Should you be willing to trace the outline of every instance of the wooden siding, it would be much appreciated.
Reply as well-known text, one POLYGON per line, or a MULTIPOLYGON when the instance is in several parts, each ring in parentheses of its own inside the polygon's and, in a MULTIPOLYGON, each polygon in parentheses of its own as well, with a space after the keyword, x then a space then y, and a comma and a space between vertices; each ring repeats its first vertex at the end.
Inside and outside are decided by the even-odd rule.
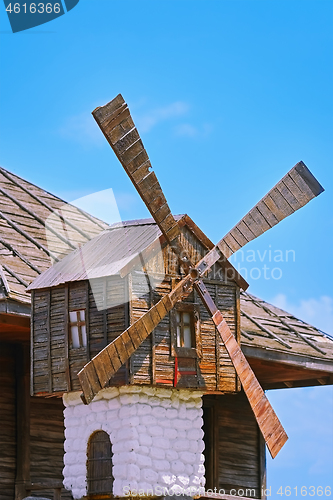
MULTIPOLYGON (((126 292, 127 288, 126 281, 118 276, 114 276, 92 281, 93 292, 87 281, 76 282, 66 285, 44 290, 34 290, 33 308, 32 359, 32 393, 36 395, 51 394, 59 394, 73 390, 81 390, 77 374, 86 363, 110 342, 126 329, 128 325, 128 308, 126 292), (86 309, 87 347, 72 348, 68 323, 68 311, 86 309)), ((127 380, 127 371, 124 365, 112 379, 111 384, 124 384, 127 380)))
MULTIPOLYGON (((198 303, 201 335, 201 344, 202 357, 198 359, 198 368, 197 379, 189 379, 189 387, 201 387, 211 391, 234 392, 239 390, 239 384, 233 366, 212 320, 197 294, 193 292, 184 302, 198 303)), ((169 293, 181 278, 178 260, 169 246, 165 245, 162 250, 147 262, 144 271, 132 270, 130 281, 130 322, 132 323, 138 319, 165 295, 169 293)), ((170 318, 168 314, 130 358, 130 383, 172 385, 174 381, 175 361, 171 355, 170 318)), ((204 280, 209 292, 226 319, 233 333, 239 342, 240 336, 239 297, 239 288, 235 283, 227 280, 222 269, 219 264, 215 264, 204 280)), ((205 252, 205 248, 186 226, 182 228, 182 243, 194 263, 200 260, 205 252)))
POLYGON ((263 479, 265 475, 264 451, 260 437, 260 432, 251 409, 245 395, 241 392, 235 395, 211 396, 204 396, 204 415, 210 425, 205 427, 206 455, 206 463, 210 465, 207 480, 207 488, 216 487, 225 491, 225 494, 230 494, 230 489, 243 490, 242 496, 257 498, 261 498, 261 489, 264 484, 263 479))
MULTIPOLYGON (((168 245, 164 245, 161 251, 148 260, 142 269, 142 262, 124 278, 113 276, 91 280, 88 287, 88 281, 73 282, 46 290, 38 289, 34 291, 33 310, 33 394, 59 394, 63 392, 80 389, 77 373, 91 359, 175 287, 181 278, 181 270, 175 255, 168 245), (86 309, 87 347, 72 349, 68 325, 68 311, 86 309)), ((198 372, 196 376, 189 376, 188 381, 180 376, 178 386, 199 387, 211 391, 234 392, 240 389, 233 366, 213 322, 198 296, 194 290, 184 301, 198 304, 200 327, 200 356, 189 364, 186 370, 186 360, 182 361, 184 371, 198 372)), ((175 360, 171 347, 170 318, 168 314, 139 347, 131 357, 110 380, 110 385, 135 384, 153 384, 173 386, 175 378, 175 360)), ((231 330, 239 341, 239 288, 235 283, 226 279, 222 268, 216 263, 204 280, 210 293, 227 320, 231 330)), ((202 258, 206 250, 204 246, 185 225, 182 229, 182 242, 191 259, 196 262, 202 258)))
POLYGON ((2 343, 0 345, 0 387, 1 385, 0 399, 0 488, 2 500, 12 500, 14 497, 16 465, 16 414, 15 391, 15 346, 2 343))
MULTIPOLYGON (((62 471, 64 466, 63 460, 64 450, 64 433, 63 404, 61 398, 42 398, 32 397, 30 403, 30 467, 31 481, 36 483, 41 482, 63 481, 62 471)), ((73 498, 68 490, 62 489, 61 499, 67 500, 73 498)), ((43 496, 52 496, 53 491, 44 490, 46 491, 38 491, 38 495, 43 496)))

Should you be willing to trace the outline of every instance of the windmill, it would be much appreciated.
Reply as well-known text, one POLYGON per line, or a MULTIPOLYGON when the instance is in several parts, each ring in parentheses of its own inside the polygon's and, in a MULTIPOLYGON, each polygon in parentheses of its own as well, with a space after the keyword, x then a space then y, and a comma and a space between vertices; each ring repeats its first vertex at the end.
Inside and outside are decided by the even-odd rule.
POLYGON ((273 459, 286 442, 288 437, 226 321, 212 299, 202 279, 205 273, 217 262, 224 262, 235 252, 319 195, 324 190, 303 162, 297 163, 199 262, 194 265, 190 260, 181 243, 179 227, 171 212, 155 173, 151 169, 149 158, 123 97, 119 95, 105 106, 96 108, 93 112, 93 116, 164 236, 176 255, 186 275, 169 294, 165 296, 146 313, 92 359, 78 374, 83 393, 81 398, 88 405, 98 392, 108 383, 110 379, 135 351, 174 306, 178 302, 184 299, 195 289, 211 317, 220 335, 238 376, 270 453, 273 459))

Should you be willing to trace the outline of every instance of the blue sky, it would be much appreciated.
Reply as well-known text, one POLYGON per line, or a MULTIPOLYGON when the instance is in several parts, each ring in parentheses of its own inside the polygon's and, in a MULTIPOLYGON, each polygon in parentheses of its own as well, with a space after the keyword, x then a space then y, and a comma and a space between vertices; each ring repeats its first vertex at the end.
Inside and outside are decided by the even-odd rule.
MULTIPOLYGON (((112 187, 122 219, 147 217, 148 213, 90 115, 94 107, 104 104, 121 92, 129 105, 173 213, 188 213, 215 243, 299 160, 303 160, 325 188, 324 193, 244 249, 243 259, 236 254, 232 261, 247 275, 251 292, 286 309, 333 335, 332 248, 333 213, 332 208, 333 57, 332 2, 321 0, 121 0, 81 0, 73 10, 56 20, 25 32, 12 34, 4 7, 0 4, 0 95, 1 165, 69 201, 112 187), (262 269, 264 264, 270 268, 265 280, 262 269), (277 251, 284 259, 279 262, 273 261, 277 251), (251 249, 256 261, 248 262, 251 249), (289 249, 295 257, 285 260, 289 249)), ((274 462, 269 461, 269 483, 284 486, 332 485, 333 453, 333 395, 331 386, 301 390, 277 391, 269 395, 290 436, 289 443, 274 462)))

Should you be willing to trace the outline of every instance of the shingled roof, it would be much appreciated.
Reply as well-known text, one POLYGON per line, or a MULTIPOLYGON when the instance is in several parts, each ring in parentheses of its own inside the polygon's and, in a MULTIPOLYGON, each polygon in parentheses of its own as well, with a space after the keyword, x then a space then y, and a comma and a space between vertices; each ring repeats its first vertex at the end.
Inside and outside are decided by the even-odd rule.
MULTIPOLYGON (((298 319, 292 315, 244 291, 241 294, 241 342, 249 357, 264 359, 274 352, 274 359, 281 361, 289 360, 291 364, 298 365, 304 361, 306 368, 314 369, 314 362, 316 367, 320 366, 327 372, 331 371, 333 377, 333 339, 318 329, 298 319)), ((139 220, 129 221, 111 226, 82 248, 71 253, 35 280, 29 288, 33 289, 53 287, 66 282, 83 280, 116 274, 125 274, 138 259, 139 253, 143 254, 147 248, 151 248, 155 241, 161 238, 162 234, 153 219, 143 219, 139 220)), ((187 215, 175 216, 179 224, 186 224, 196 232, 203 244, 209 249, 213 247, 213 243, 207 238, 187 215)))
POLYGON ((71 251, 97 235, 106 228, 107 224, 77 208, 52 194, 17 176, 0 167, 0 301, 10 299, 23 303, 30 303, 30 294, 26 293, 26 287, 40 274, 71 251))

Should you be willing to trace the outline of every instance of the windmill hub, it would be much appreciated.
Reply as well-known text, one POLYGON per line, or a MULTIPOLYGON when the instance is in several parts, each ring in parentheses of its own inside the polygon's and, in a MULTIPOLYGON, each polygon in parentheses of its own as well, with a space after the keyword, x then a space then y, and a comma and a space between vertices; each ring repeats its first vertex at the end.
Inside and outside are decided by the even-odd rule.
POLYGON ((200 273, 198 269, 194 268, 190 268, 190 269, 189 273, 192 281, 193 282, 200 278, 200 273))

